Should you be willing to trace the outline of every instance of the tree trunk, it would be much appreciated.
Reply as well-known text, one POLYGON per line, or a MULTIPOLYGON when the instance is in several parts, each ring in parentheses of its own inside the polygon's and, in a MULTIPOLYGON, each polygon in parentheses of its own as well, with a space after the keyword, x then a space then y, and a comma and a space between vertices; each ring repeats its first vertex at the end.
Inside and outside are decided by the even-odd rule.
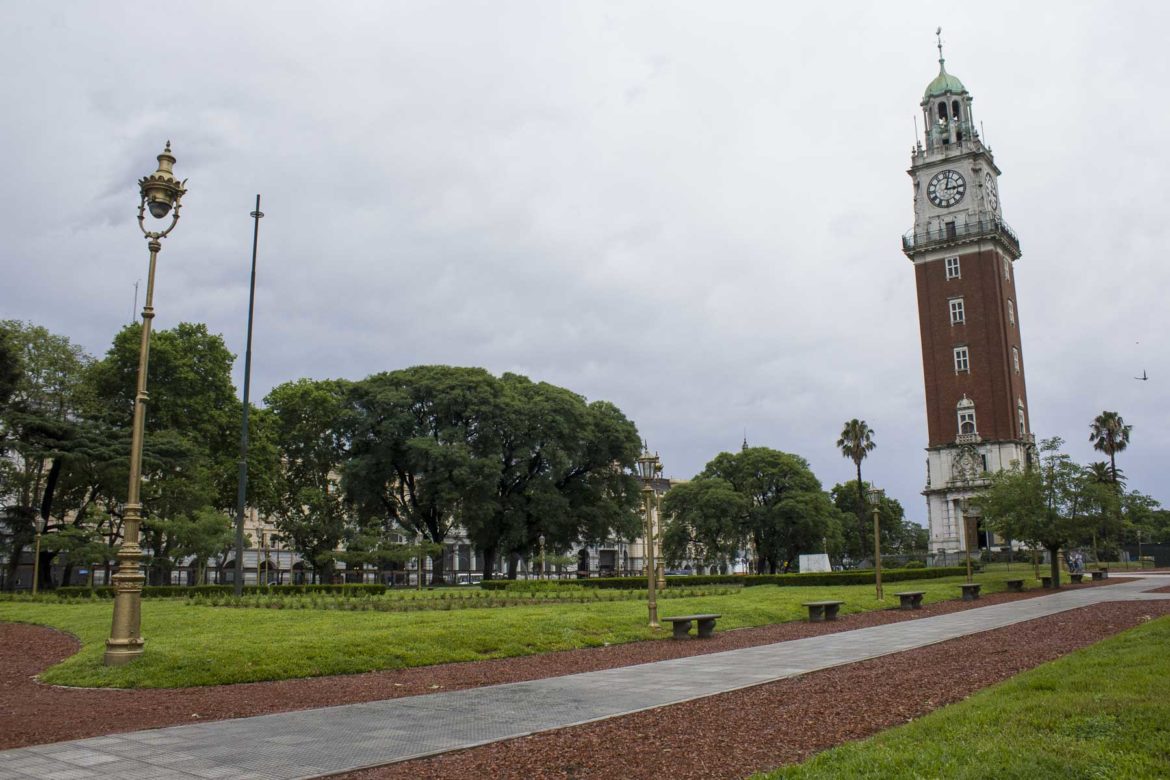
POLYGON ((494 566, 496 554, 498 548, 494 545, 481 550, 481 554, 483 562, 482 571, 483 580, 492 580, 494 573, 494 566))
POLYGON ((55 587, 52 579, 51 564, 56 555, 56 551, 48 551, 41 549, 39 557, 38 591, 52 590, 55 587))
POLYGON ((1060 569, 1059 546, 1055 547, 1045 547, 1050 555, 1050 574, 1052 578, 1053 586, 1056 590, 1060 588, 1060 569))
POLYGON ((859 501, 859 559, 864 556, 868 545, 866 543, 867 526, 866 515, 866 501, 861 474, 861 461, 855 460, 859 501))

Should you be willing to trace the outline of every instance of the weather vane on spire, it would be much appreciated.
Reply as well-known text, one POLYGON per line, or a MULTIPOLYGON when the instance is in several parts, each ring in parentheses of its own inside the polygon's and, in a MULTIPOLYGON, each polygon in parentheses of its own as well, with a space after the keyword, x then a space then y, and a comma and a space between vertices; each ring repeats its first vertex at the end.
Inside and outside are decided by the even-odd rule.
POLYGON ((937 45, 939 52, 939 57, 940 65, 945 62, 943 55, 943 49, 941 39, 941 26, 936 28, 937 45))

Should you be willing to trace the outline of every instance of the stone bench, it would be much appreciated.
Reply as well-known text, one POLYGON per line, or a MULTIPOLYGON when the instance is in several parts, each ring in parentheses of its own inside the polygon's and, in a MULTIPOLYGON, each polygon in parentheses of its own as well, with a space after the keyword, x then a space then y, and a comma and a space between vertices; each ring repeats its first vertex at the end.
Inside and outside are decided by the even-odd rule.
POLYGON ((908 592, 898 592, 893 594, 900 598, 900 610, 914 610, 922 608, 923 597, 925 592, 921 591, 910 591, 908 592))
POLYGON ((801 604, 809 609, 809 622, 836 621, 839 609, 844 601, 825 600, 820 601, 805 602, 801 604))
POLYGON ((1082 573, 1070 573, 1069 577, 1071 582, 1075 584, 1079 584, 1082 582, 1084 574, 1082 573))
POLYGON ((698 614, 663 618, 663 620, 673 624, 673 639, 685 639, 689 637, 692 624, 697 623, 697 638, 708 638, 713 635, 716 623, 721 614, 698 614))
POLYGON ((1105 569, 1095 570, 1091 572, 1093 582, 1094 581, 1102 580, 1108 578, 1108 570, 1106 567, 1105 569))
POLYGON ((1010 579, 1005 581, 1005 584, 1009 592, 1024 592, 1024 579, 1010 579))
POLYGON ((1048 575, 1038 577, 1040 580, 1044 589, 1053 589, 1053 584, 1052 577, 1048 575))
POLYGON ((972 601, 980 598, 981 583, 965 583, 958 586, 962 589, 962 601, 972 601))

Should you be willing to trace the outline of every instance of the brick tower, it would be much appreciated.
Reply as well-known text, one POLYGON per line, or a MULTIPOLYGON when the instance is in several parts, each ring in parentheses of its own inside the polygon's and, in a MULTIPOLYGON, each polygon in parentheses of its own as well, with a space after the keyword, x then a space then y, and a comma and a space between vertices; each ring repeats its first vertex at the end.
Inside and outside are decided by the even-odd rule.
POLYGON ((914 191, 914 228, 903 237, 903 251, 915 266, 929 439, 926 495, 932 551, 958 551, 990 540, 978 537, 977 518, 963 519, 963 502, 987 484, 987 473, 1009 467, 1012 461, 1027 462, 1034 446, 1029 420, 1019 320, 1020 312, 1014 281, 1014 263, 1021 255, 1018 238, 1003 219, 997 184, 1000 173, 990 149, 982 143, 972 113, 972 97, 960 80, 947 72, 939 41, 939 74, 927 87, 921 104, 925 125, 925 146, 916 142, 909 171, 914 191))

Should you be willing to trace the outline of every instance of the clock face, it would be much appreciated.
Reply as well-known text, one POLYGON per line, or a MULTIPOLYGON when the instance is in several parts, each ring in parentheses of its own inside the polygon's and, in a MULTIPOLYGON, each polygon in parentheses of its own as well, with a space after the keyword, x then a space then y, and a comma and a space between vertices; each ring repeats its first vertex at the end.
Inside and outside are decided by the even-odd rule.
POLYGON ((930 200, 936 207, 947 208, 957 205, 963 198, 966 190, 966 182, 959 172, 950 169, 939 172, 931 179, 928 185, 927 193, 930 200))
POLYGON ((984 185, 988 207, 993 212, 997 210, 998 204, 998 196, 995 178, 989 172, 985 176, 984 185))

